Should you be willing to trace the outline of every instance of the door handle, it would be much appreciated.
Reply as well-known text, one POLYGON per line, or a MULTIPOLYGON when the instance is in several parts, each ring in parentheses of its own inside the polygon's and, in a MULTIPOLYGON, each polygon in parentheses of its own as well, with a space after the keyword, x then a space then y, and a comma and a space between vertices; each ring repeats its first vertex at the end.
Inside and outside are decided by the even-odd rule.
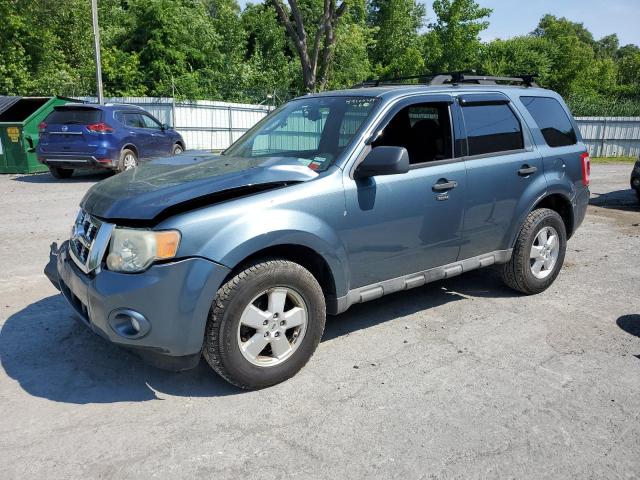
POLYGON ((517 171, 518 175, 523 176, 527 176, 533 174, 537 171, 537 167, 533 166, 528 166, 530 165, 525 164, 517 171))
POLYGON ((441 179, 438 183, 434 184, 432 188, 436 192, 449 190, 457 187, 458 183, 455 181, 449 181, 445 179, 441 179))

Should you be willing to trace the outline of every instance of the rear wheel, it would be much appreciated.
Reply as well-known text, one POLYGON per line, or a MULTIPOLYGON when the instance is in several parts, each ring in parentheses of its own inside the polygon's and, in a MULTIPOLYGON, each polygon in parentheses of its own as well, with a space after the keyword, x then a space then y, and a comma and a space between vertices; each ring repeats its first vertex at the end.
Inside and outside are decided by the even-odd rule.
POLYGON ((526 294, 535 294, 546 290, 553 282, 559 273, 564 260, 566 248, 566 229, 562 219, 558 213, 550 209, 536 209, 528 215, 521 230, 509 262, 500 266, 500 272, 503 280, 509 287, 526 294))
POLYGON ((132 169, 138 166, 138 162, 137 155, 132 150, 128 149, 124 149, 121 153, 117 168, 118 171, 121 172, 132 169))
POLYGON ((49 170, 52 176, 57 179, 66 179, 70 178, 73 174, 74 170, 72 169, 66 169, 58 167, 50 166, 49 165, 49 170))
POLYGON ((249 266, 222 286, 213 302, 205 334, 203 354, 210 366, 227 381, 243 389, 254 389, 267 387, 284 381, 296 374, 308 361, 317 347, 324 329, 326 313, 324 298, 320 285, 309 271, 295 263, 283 260, 268 260, 249 266))

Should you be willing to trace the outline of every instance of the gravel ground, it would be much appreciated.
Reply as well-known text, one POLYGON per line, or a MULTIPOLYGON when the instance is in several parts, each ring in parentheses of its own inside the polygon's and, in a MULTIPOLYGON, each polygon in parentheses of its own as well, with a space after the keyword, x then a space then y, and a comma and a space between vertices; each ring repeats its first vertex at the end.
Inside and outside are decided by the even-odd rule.
POLYGON ((343 315, 329 319, 323 342, 307 367, 287 383, 249 394, 230 387, 202 363, 196 370, 177 374, 156 370, 97 337, 76 322, 69 307, 42 274, 50 242, 66 239, 82 193, 101 176, 86 176, 61 183, 48 176, 0 176, 0 323, 0 478, 259 478, 264 480, 287 478, 638 478, 640 474, 640 212, 627 182, 631 165, 593 165, 593 200, 583 226, 570 241, 564 268, 556 283, 543 294, 525 298, 503 287, 492 271, 483 270, 355 307, 343 315))

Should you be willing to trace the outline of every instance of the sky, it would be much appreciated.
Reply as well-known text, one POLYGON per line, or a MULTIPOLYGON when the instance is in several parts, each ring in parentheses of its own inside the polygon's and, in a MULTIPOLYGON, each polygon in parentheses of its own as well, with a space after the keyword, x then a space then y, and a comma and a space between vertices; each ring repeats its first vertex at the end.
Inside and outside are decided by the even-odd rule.
MULTIPOLYGON (((618 36, 622 45, 633 43, 640 46, 640 0, 482 0, 476 0, 482 6, 492 8, 493 12, 489 20, 490 24, 489 28, 481 33, 481 38, 486 41, 498 38, 507 38, 528 33, 535 29, 540 18, 546 13, 550 13, 559 17, 565 16, 572 21, 584 23, 587 29, 591 31, 596 39, 615 32, 618 36)), ((419 0, 427 6, 428 21, 433 20, 432 0, 419 0)), ((248 0, 239 0, 240 5, 244 7, 248 0)), ((254 0, 250 3, 258 3, 258 0, 254 0)))
MULTIPOLYGON (((486 41, 498 38, 509 38, 514 36, 528 33, 535 29, 539 20, 544 14, 549 13, 559 17, 563 16, 572 21, 582 23, 598 39, 614 32, 618 35, 621 45, 632 43, 640 46, 640 0, 524 0, 477 0, 481 6, 492 8, 493 12, 489 20, 490 24, 489 28, 481 33, 481 38, 486 41)), ((428 12, 433 17, 433 12, 430 6, 430 2, 426 1, 428 12)))

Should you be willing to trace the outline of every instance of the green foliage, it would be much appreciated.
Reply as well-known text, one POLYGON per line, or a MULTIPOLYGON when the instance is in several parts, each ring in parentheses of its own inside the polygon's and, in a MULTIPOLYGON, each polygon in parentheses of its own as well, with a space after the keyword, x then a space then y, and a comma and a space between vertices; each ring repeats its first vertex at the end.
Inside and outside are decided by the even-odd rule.
MULTIPOLYGON (((561 92, 576 115, 640 115, 640 46, 620 44, 615 33, 596 40, 583 24, 546 14, 532 33, 482 44, 479 35, 487 27, 491 11, 472 0, 436 0, 428 8, 418 0, 345 0, 347 9, 335 27, 336 44, 331 51, 326 88, 339 89, 367 79, 473 69, 493 75, 538 74, 539 85, 561 92)), ((193 99, 204 98, 232 101, 277 103, 304 91, 299 57, 270 0, 240 8, 236 0, 99 0, 102 49, 102 69, 106 96, 153 95, 193 99)), ((57 0, 53 9, 49 0, 1 0, 0 11, 0 94, 37 95, 92 95, 95 90, 91 14, 89 0, 57 0)), ((325 0, 298 0, 298 4, 313 38, 316 20, 322 17, 325 0)))
POLYGON ((538 80, 542 83, 547 83, 552 70, 552 58, 555 54, 555 47, 553 43, 544 38, 528 36, 523 36, 505 40, 496 40, 489 43, 483 48, 481 56, 481 71, 492 75, 507 76, 516 76, 522 74, 534 72, 538 74, 538 80))
POLYGON ((242 13, 241 18, 243 27, 247 35, 247 40, 242 73, 242 84, 237 88, 245 94, 243 100, 259 102, 265 100, 268 95, 273 95, 282 100, 290 97, 296 83, 299 66, 290 47, 284 29, 278 24, 277 15, 272 5, 268 4, 261 4, 253 5, 249 4, 242 13))
POLYGON ((486 19, 491 13, 492 9, 480 7, 474 0, 434 0, 433 7, 436 17, 436 21, 430 24, 435 40, 440 46, 440 54, 434 58, 433 62, 430 66, 432 72, 458 71, 471 69, 477 66, 481 48, 479 33, 488 27, 489 23, 486 19))
POLYGON ((370 77, 371 73, 371 66, 367 49, 374 43, 373 37, 375 30, 367 26, 363 20, 359 22, 344 22, 339 25, 336 34, 337 38, 341 40, 337 42, 329 72, 328 88, 335 89, 346 87, 360 82, 370 77))
POLYGON ((424 23, 425 7, 414 0, 372 0, 369 4, 369 23, 371 27, 376 29, 376 42, 368 44, 375 73, 380 77, 409 76, 423 73, 425 67, 421 52, 419 30, 424 23))
POLYGON ((526 73, 538 73, 537 81, 540 85, 557 91, 564 96, 575 115, 640 115, 640 84, 638 80, 640 72, 640 48, 631 45, 620 47, 616 34, 606 36, 596 42, 591 33, 581 24, 546 14, 540 21, 538 27, 529 35, 517 37, 507 40, 495 40, 485 46, 482 53, 482 70, 490 74, 511 75, 526 73))
POLYGON ((333 59, 329 67, 329 74, 327 88, 336 89, 347 87, 365 80, 371 76, 371 60, 369 54, 370 50, 375 44, 375 37, 378 29, 367 24, 367 7, 364 0, 347 0, 347 13, 342 17, 336 31, 337 42, 333 54, 333 59))

